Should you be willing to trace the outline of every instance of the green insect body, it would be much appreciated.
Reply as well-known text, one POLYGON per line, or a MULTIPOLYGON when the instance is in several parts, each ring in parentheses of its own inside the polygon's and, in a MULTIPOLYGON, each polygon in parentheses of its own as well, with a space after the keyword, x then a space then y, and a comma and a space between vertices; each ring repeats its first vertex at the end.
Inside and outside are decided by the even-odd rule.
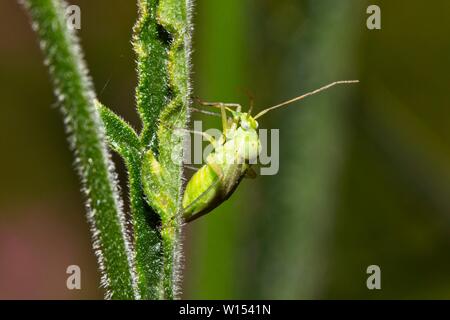
MULTIPOLYGON (((260 150, 260 142, 257 132, 258 124, 256 120, 246 112, 240 112, 240 105, 236 111, 226 107, 227 111, 232 112, 232 118, 228 119, 225 114, 225 106, 222 105, 223 113, 223 135, 217 140, 203 133, 213 145, 214 151, 209 154, 204 165, 194 174, 187 184, 182 201, 183 215, 183 221, 189 222, 209 212, 229 198, 239 184, 242 179, 250 170, 251 162, 255 160, 260 150)), ((171 217, 165 216, 170 212, 176 212, 176 204, 167 191, 170 186, 165 169, 158 161, 150 149, 146 152, 142 167, 143 187, 148 203, 157 211, 163 221, 170 222, 171 217)))
MULTIPOLYGON (((193 132, 202 135, 211 143, 214 149, 207 157, 206 162, 191 178, 188 182, 182 200, 182 215, 184 222, 189 222, 211 211, 231 196, 244 177, 252 177, 256 175, 251 166, 258 156, 261 148, 260 140, 257 132, 258 126, 256 119, 271 111, 314 94, 338 84, 359 82, 356 80, 337 81, 305 94, 263 110, 255 116, 250 115, 251 107, 249 112, 241 112, 241 106, 237 104, 211 103, 201 103, 201 104, 221 109, 223 131, 221 137, 217 140, 203 132, 193 132), (227 117, 227 112, 231 113, 231 117, 227 117)), ((171 186, 166 180, 168 175, 150 150, 145 155, 142 168, 142 174, 143 188, 148 202, 161 216, 163 223, 172 221, 173 217, 166 216, 168 212, 176 212, 177 203, 168 196, 167 188, 171 186)))
POLYGON ((229 198, 239 184, 250 168, 251 164, 259 154, 261 144, 257 133, 258 123, 247 113, 242 113, 238 111, 233 111, 233 117, 231 126, 225 129, 221 137, 218 141, 212 141, 215 150, 209 154, 206 160, 206 164, 197 171, 188 182, 183 198, 182 206, 184 211, 183 214, 185 221, 189 222, 207 213, 229 198))

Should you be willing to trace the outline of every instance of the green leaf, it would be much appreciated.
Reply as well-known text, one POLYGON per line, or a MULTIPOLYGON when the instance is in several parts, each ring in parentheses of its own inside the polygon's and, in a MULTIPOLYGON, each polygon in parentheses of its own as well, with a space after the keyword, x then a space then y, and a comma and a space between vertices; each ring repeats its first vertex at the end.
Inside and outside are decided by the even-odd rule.
POLYGON ((121 118, 109 109, 103 105, 97 100, 95 100, 95 105, 99 112, 104 125, 108 142, 110 147, 124 158, 131 160, 139 154, 141 147, 140 141, 136 133, 133 128, 121 118), (134 156, 130 155, 134 153, 134 156))
POLYGON ((124 160, 128 175, 128 183, 130 199, 130 208, 135 241, 135 254, 136 268, 138 279, 138 284, 141 298, 146 299, 157 299, 162 298, 161 285, 162 271, 162 254, 160 237, 157 231, 158 226, 154 223, 151 223, 149 217, 154 213, 146 209, 142 190, 141 169, 142 164, 141 147, 139 138, 135 132, 125 121, 99 102, 95 101, 103 122, 110 147, 120 155, 124 160))

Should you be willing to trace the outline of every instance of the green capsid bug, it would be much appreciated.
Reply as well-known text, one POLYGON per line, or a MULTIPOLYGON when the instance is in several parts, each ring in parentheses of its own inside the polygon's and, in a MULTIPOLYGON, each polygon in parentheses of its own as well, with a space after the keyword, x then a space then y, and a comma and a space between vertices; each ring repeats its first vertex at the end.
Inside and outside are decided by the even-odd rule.
POLYGON ((245 175, 254 175, 250 165, 258 156, 260 149, 260 141, 257 133, 258 123, 249 113, 241 112, 239 105, 236 109, 236 111, 232 110, 225 104, 218 104, 222 108, 223 130, 222 136, 217 141, 208 135, 206 137, 215 149, 207 156, 206 164, 199 169, 192 177, 187 184, 184 194, 182 203, 184 212, 183 213, 184 220, 187 222, 191 221, 207 213, 229 198, 245 175), (232 114, 232 118, 228 121, 225 114, 225 108, 232 114))
POLYGON ((339 84, 357 83, 359 80, 349 80, 347 81, 337 81, 305 94, 263 110, 253 117, 250 108, 249 112, 242 112, 240 104, 210 103, 201 102, 199 104, 220 108, 221 112, 223 130, 222 135, 218 140, 202 132, 190 132, 203 135, 212 145, 214 149, 207 157, 206 162, 191 178, 187 184, 182 201, 183 217, 186 222, 190 222, 211 211, 231 196, 243 178, 247 176, 252 178, 256 175, 251 166, 259 153, 261 145, 257 131, 258 125, 256 119, 275 109, 282 107, 339 84), (232 117, 227 117, 227 112, 231 113, 232 117))
MULTIPOLYGON (((269 112, 305 98, 338 84, 357 83, 358 79, 334 82, 320 88, 271 107, 264 109, 255 116, 251 116, 251 109, 247 112, 243 112, 240 104, 214 103, 199 102, 203 105, 220 108, 223 128, 222 135, 217 140, 204 132, 185 130, 202 136, 212 144, 214 150, 207 156, 206 163, 189 179, 184 192, 182 202, 182 216, 184 222, 190 222, 209 212, 218 206, 232 195, 244 177, 255 177, 256 173, 250 168, 260 153, 261 143, 257 132, 258 126, 257 119, 269 112), (231 117, 226 116, 228 111, 231 117)), ((142 177, 143 189, 147 201, 160 215, 163 221, 170 221, 175 217, 171 214, 176 211, 176 202, 165 191, 170 184, 167 180, 169 176, 166 170, 158 161, 150 149, 145 153, 142 168, 142 177)), ((209 113, 200 110, 195 111, 209 113)))

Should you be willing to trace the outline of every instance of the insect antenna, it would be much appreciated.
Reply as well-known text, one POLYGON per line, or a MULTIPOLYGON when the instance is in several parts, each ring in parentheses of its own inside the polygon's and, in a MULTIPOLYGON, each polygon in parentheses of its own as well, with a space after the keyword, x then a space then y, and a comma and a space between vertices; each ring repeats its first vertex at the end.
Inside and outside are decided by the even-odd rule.
POLYGON ((249 100, 249 107, 248 114, 251 114, 252 111, 254 106, 254 99, 255 101, 253 93, 250 90, 246 89, 245 88, 245 92, 249 100))
POLYGON ((312 91, 294 98, 281 103, 271 107, 265 109, 258 113, 254 118, 255 119, 256 119, 271 111, 284 106, 303 99, 307 97, 315 94, 325 90, 339 84, 346 84, 357 83, 360 81, 358 80, 344 80, 342 81, 337 81, 324 86, 312 91))
POLYGON ((249 107, 248 114, 251 114, 252 111, 254 106, 254 98, 252 95, 250 98, 249 107))
POLYGON ((247 88, 243 87, 240 87, 239 90, 240 90, 246 95, 249 100, 249 107, 248 114, 251 114, 252 111, 254 106, 254 95, 252 91, 247 88))

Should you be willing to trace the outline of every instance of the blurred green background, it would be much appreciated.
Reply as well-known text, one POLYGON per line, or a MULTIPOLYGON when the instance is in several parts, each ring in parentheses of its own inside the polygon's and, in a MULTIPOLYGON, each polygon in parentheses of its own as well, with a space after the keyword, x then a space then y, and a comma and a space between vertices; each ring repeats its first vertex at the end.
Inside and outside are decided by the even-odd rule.
MULTIPOLYGON (((244 90, 254 93, 257 108, 261 109, 333 81, 357 78, 361 84, 333 89, 260 119, 261 128, 280 128, 280 170, 278 174, 244 181, 231 199, 212 213, 189 225, 185 231, 185 266, 182 298, 264 298, 283 299, 342 298, 450 298, 450 125, 448 89, 450 82, 449 1, 273 0, 196 0, 194 22, 193 84, 196 95, 208 100, 248 103, 244 90), (370 3, 381 6, 382 30, 366 29, 366 8, 370 3), (381 267, 381 290, 368 290, 366 268, 373 263, 381 267)), ((0 298, 42 298, 83 299, 102 298, 98 273, 71 153, 68 149, 61 120, 39 49, 24 12, 15 1, 0 1, 0 151, 0 298), (72 264, 80 265, 82 272, 82 291, 69 291, 66 287, 66 267, 72 264)), ((82 7, 82 28, 79 33, 99 99, 139 128, 139 121, 134 110, 135 64, 130 42, 131 30, 136 17, 135 1, 69 1, 82 7)), ((215 119, 203 118, 211 126, 219 125, 215 119)), ((123 166, 115 156, 123 179, 123 166)))

